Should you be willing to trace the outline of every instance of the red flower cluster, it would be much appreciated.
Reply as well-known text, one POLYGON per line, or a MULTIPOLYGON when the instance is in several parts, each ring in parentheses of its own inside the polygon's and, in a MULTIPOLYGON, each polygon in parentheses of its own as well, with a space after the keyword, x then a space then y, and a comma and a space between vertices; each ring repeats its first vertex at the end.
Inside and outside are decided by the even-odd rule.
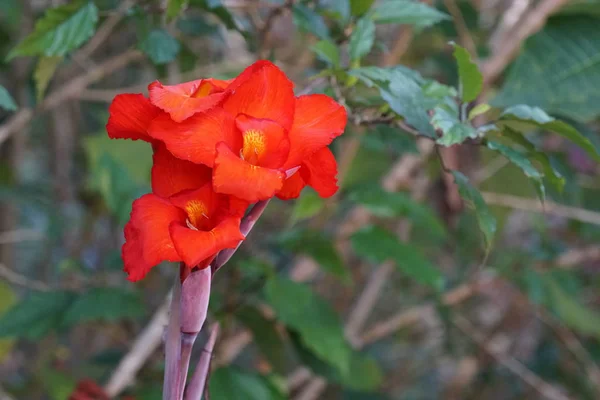
POLYGON ((152 192, 134 201, 130 220, 125 227, 126 244, 122 247, 125 269, 132 281, 141 279, 154 266, 162 261, 183 261, 189 267, 207 267, 219 251, 237 246, 244 238, 238 227, 249 204, 276 196, 282 199, 296 198, 307 184, 325 198, 337 192, 337 166, 334 156, 327 147, 333 139, 343 133, 347 118, 345 109, 326 95, 295 96, 292 83, 279 68, 267 61, 258 61, 231 81, 204 79, 171 86, 155 82, 149 85, 149 99, 141 94, 124 94, 116 96, 111 105, 107 129, 109 137, 148 141, 153 145, 152 192))

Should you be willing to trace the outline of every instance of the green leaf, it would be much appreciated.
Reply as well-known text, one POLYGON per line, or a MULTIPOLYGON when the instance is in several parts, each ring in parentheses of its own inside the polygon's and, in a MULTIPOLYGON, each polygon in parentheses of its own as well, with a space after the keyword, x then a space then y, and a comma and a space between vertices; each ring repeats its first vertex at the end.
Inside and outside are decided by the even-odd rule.
POLYGON ((188 0, 168 0, 167 9, 167 18, 169 21, 175 18, 179 15, 183 8, 187 7, 188 0))
POLYGON ((338 47, 334 43, 329 40, 322 40, 313 45, 312 49, 317 55, 321 60, 330 64, 335 67, 339 67, 340 63, 340 56, 338 47))
POLYGON ((582 16, 550 18, 544 29, 527 40, 519 56, 510 70, 500 93, 491 103, 496 106, 505 107, 515 104, 526 104, 542 108, 551 114, 566 117, 581 122, 588 122, 600 116, 600 93, 597 88, 600 87, 600 31, 597 19, 582 16))
POLYGON ((71 303, 74 297, 73 293, 64 291, 53 291, 49 292, 36 292, 32 293, 24 299, 16 304, 0 317, 0 337, 23 337, 31 339, 41 338, 51 330, 58 327, 62 319, 63 315, 71 303))
POLYGON ((228 29, 232 30, 236 30, 243 35, 247 34, 238 26, 233 16, 226 7, 225 8, 219 0, 188 0, 190 4, 198 7, 217 17, 228 29))
POLYGON ((433 264, 429 262, 419 250, 412 245, 402 242, 394 235, 384 229, 374 226, 367 226, 354 234, 351 238, 352 247, 359 256, 364 257, 376 263, 381 263, 388 260, 393 260, 400 271, 422 284, 427 285, 437 290, 441 290, 443 286, 443 278, 440 272, 433 264))
POLYGON ((299 199, 295 203, 292 213, 292 222, 293 224, 302 220, 310 218, 316 215, 323 209, 324 203, 323 199, 315 192, 311 190, 304 190, 299 199))
POLYGON ((54 56, 52 57, 40 57, 36 66, 33 77, 36 84, 36 97, 39 102, 43 98, 49 83, 55 72, 60 63, 62 62, 63 58, 62 56, 54 56))
POLYGON ((442 133, 442 136, 436 140, 436 143, 445 146, 450 146, 464 142, 467 138, 475 138, 479 137, 479 133, 469 124, 460 121, 457 109, 451 109, 448 107, 436 107, 431 118, 431 124, 442 133))
POLYGON ((350 2, 351 14, 354 16, 361 16, 367 12, 371 7, 375 0, 349 0, 350 2))
POLYGON ((241 399, 248 400, 285 400, 284 395, 278 391, 274 385, 269 382, 266 378, 256 374, 242 371, 232 367, 222 367, 213 372, 210 377, 210 384, 209 386, 210 398, 222 400, 237 400, 241 399))
MULTIPOLYGON (((16 293, 10 285, 4 282, 0 281, 0 316, 16 303, 17 299, 16 293)), ((0 339, 0 363, 4 360, 5 356, 10 352, 15 342, 15 338, 7 338, 3 339, 0 339)))
POLYGON ((13 111, 17 110, 18 107, 15 101, 8 91, 4 86, 0 85, 0 107, 8 111, 13 111))
POLYGON ((49 395, 52 400, 62 400, 70 398, 77 385, 77 381, 73 377, 60 372, 52 368, 46 367, 41 374, 41 377, 45 390, 49 395))
POLYGON ((282 247, 297 254, 304 254, 311 257, 327 272, 340 278, 345 283, 350 282, 350 274, 347 268, 345 268, 343 261, 334 246, 331 239, 321 232, 308 230, 295 230, 280 236, 279 241, 282 247))
POLYGON ((441 21, 449 18, 449 16, 426 4, 418 1, 404 0, 385 0, 374 8, 373 20, 377 23, 383 23, 406 24, 412 25, 419 29, 425 28, 435 24, 441 21))
POLYGON ((478 190, 471 185, 467 177, 458 171, 452 171, 455 182, 458 186, 460 194, 466 205, 474 210, 478 223, 480 229, 484 236, 486 247, 488 251, 492 243, 496 230, 496 220, 490 211, 487 205, 478 190))
POLYGON ((506 109, 500 116, 500 121, 516 121, 531 124, 540 128, 551 131, 571 141, 583 149, 596 161, 600 161, 600 155, 590 140, 584 136, 572 126, 564 122, 551 117, 543 110, 537 107, 532 107, 525 105, 518 105, 506 109))
POLYGON ((265 294, 269 303, 274 309, 278 319, 288 326, 295 330, 300 334, 302 342, 321 359, 331 364, 341 371, 348 371, 351 355, 351 349, 345 338, 342 324, 340 318, 326 301, 314 294, 308 286, 278 277, 272 277, 265 286, 265 294))
POLYGON ((427 229, 430 235, 437 240, 444 240, 447 234, 445 227, 435 213, 431 208, 414 200, 408 195, 404 193, 394 193, 383 190, 379 185, 374 186, 362 187, 352 192, 351 196, 351 200, 364 206, 373 214, 378 217, 389 218, 406 217, 410 218, 412 222, 427 229))
POLYGON ((482 103, 475 106, 475 107, 471 109, 468 115, 468 120, 470 121, 477 117, 478 116, 488 112, 491 108, 490 104, 482 103))
POLYGON ((66 326, 71 326, 83 322, 95 320, 114 321, 124 318, 133 318, 141 316, 144 311, 144 306, 139 297, 133 293, 119 288, 103 287, 101 288, 94 288, 78 296, 73 302, 64 315, 62 323, 66 326))
POLYGON ((375 125, 375 129, 371 130, 366 134, 361 136, 361 140, 364 146, 377 151, 387 151, 392 150, 397 154, 402 154, 407 153, 418 154, 419 152, 416 143, 415 137, 411 134, 400 129, 392 125, 383 124, 375 125))
POLYGON ((543 280, 548 292, 553 309, 561 320, 568 326, 583 334, 600 338, 600 314, 589 308, 579 303, 565 292, 554 278, 549 274, 543 274, 543 280))
POLYGON ((78 48, 94 34, 98 16, 98 10, 94 3, 90 1, 82 4, 79 0, 59 7, 48 9, 43 17, 36 22, 34 31, 8 53, 7 60, 19 56, 32 56, 36 55, 51 56, 63 56, 78 48))
POLYGON ((298 27, 305 31, 313 34, 323 40, 329 39, 329 31, 323 17, 305 5, 296 3, 292 8, 292 14, 294 22, 298 27))
POLYGON ((262 313, 255 308, 247 306, 240 309, 236 313, 236 317, 252 332, 255 343, 277 373, 283 374, 287 372, 286 369, 287 361, 285 345, 281 336, 276 327, 275 322, 264 317, 262 313))
POLYGON ((515 165, 521 169, 525 175, 531 179, 536 187, 539 197, 543 203, 545 200, 545 188, 542 179, 544 175, 537 170, 526 156, 526 155, 512 148, 501 143, 489 140, 487 143, 487 147, 492 150, 498 152, 504 156, 515 165))
POLYGON ((162 29, 156 29, 151 31, 144 41, 140 43, 140 49, 147 54, 151 61, 155 64, 159 65, 168 63, 174 60, 177 56, 181 47, 178 41, 166 31, 162 29))
POLYGON ((349 53, 352 60, 359 60, 370 52, 373 46, 375 38, 375 24, 370 18, 364 17, 359 20, 353 30, 349 40, 349 53))
POLYGON ((476 63, 471 60, 471 56, 466 49, 458 45, 454 44, 454 50, 453 54, 458 64, 458 70, 460 87, 461 97, 464 102, 470 102, 476 99, 480 92, 483 86, 483 77, 476 63))

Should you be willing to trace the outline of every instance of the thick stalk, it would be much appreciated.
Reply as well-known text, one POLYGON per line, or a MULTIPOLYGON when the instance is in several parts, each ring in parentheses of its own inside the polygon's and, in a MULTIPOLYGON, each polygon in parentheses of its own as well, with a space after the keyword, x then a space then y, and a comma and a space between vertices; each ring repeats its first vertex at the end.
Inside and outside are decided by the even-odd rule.
POLYGON ((180 381, 179 374, 179 363, 181 347, 180 318, 181 281, 179 274, 176 274, 171 301, 169 322, 167 330, 165 345, 165 367, 163 393, 163 400, 179 400, 181 395, 179 383, 180 381))
POLYGON ((201 400, 202 396, 204 392, 210 371, 210 367, 213 351, 219 331, 219 326, 217 322, 210 327, 209 337, 205 346, 204 347, 191 381, 185 393, 185 400, 201 400))

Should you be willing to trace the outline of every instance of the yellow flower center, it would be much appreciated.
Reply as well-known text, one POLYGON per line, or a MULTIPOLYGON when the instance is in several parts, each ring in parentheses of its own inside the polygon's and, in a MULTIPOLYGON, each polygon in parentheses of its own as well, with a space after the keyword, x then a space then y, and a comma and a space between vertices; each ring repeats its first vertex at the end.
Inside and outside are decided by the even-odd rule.
POLYGON ((204 225, 202 224, 208 220, 207 209, 206 205, 202 202, 197 200, 191 200, 186 204, 185 209, 188 217, 186 222, 188 226, 192 229, 199 229, 204 225))
POLYGON ((206 81, 202 81, 195 93, 191 96, 195 98, 200 98, 205 97, 211 94, 213 89, 213 85, 210 82, 206 81))
POLYGON ((251 164, 257 164, 265 151, 266 145, 265 136, 263 132, 259 130, 250 129, 244 132, 243 135, 243 146, 240 153, 240 157, 251 164))

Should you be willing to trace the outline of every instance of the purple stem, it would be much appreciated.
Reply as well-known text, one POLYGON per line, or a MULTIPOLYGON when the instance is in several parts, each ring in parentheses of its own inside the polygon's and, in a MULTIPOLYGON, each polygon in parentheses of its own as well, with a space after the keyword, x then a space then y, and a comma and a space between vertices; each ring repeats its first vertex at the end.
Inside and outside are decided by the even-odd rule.
MULTIPOLYGON (((248 214, 242 220, 240 226, 240 230, 243 235, 247 236, 264 211, 271 199, 267 199, 256 203, 248 214)), ((213 275, 224 265, 228 262, 242 243, 241 241, 236 248, 222 250, 217 256, 212 265, 212 271, 213 275)))
POLYGON ((219 331, 219 326, 217 322, 211 326, 208 341, 204 347, 191 381, 187 388, 185 395, 185 400, 200 400, 205 389, 207 380, 209 374, 213 351, 219 331))
POLYGON ((180 400, 182 393, 179 385, 180 377, 179 363, 181 346, 180 336, 180 309, 181 287, 181 281, 178 273, 175 278, 171 299, 170 314, 165 343, 165 367, 163 393, 163 400, 180 400))

